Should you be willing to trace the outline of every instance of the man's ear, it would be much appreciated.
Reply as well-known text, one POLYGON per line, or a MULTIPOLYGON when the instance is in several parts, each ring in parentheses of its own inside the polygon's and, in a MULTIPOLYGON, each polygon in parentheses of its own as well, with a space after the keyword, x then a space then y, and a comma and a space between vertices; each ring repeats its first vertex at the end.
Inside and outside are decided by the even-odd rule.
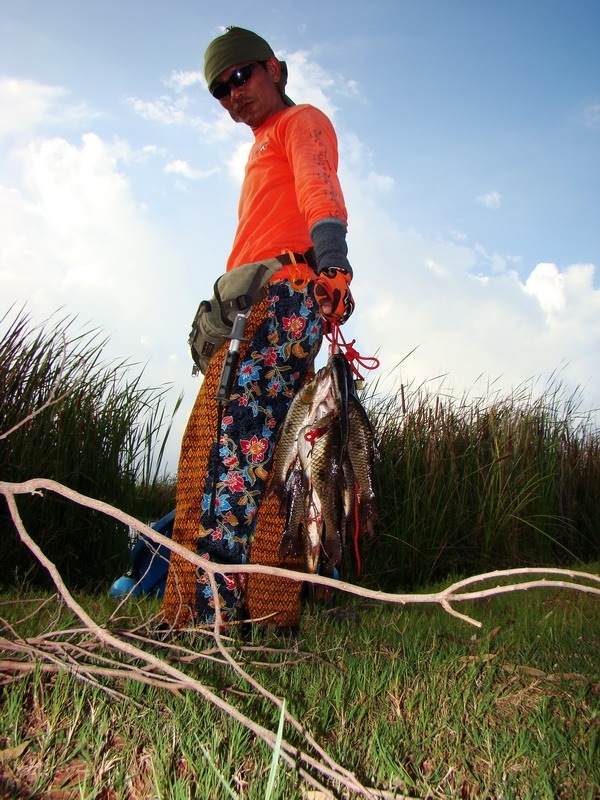
POLYGON ((265 63, 267 70, 274 83, 278 84, 281 77, 281 68, 279 60, 275 56, 271 56, 265 63))

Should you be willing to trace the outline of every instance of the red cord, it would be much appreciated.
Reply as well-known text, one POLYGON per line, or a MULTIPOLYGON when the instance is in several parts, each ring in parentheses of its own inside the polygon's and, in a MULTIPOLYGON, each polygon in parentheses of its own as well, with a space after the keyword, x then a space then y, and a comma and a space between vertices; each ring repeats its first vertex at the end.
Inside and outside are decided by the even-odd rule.
MULTIPOLYGON (((381 362, 375 357, 363 357, 354 346, 356 340, 352 340, 349 344, 345 339, 338 324, 328 320, 325 335, 330 343, 329 351, 331 356, 339 351, 344 355, 354 376, 359 380, 363 380, 363 376, 359 371, 358 367, 368 370, 373 370, 379 368, 381 362)), ((353 523, 353 544, 356 566, 356 576, 360 577, 362 566, 359 543, 360 526, 359 507, 359 487, 355 482, 354 486, 353 523)), ((309 430, 305 435, 310 444, 314 444, 314 439, 322 434, 309 430)))
POLYGON ((330 342, 330 356, 338 351, 342 352, 348 362, 353 375, 360 380, 364 379, 358 368, 359 366, 367 370, 373 370, 379 368, 380 364, 379 360, 375 357, 364 357, 354 348, 355 339, 348 343, 345 339, 338 324, 330 321, 325 335, 330 342))

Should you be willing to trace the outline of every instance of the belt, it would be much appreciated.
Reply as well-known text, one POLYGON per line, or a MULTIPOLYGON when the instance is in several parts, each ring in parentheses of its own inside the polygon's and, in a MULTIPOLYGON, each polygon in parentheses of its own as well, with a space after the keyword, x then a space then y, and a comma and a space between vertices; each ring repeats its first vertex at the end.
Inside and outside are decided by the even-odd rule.
POLYGON ((316 267, 316 260, 314 248, 311 248, 304 253, 293 253, 287 252, 274 257, 284 266, 287 266, 296 263, 306 264, 314 268, 316 267))

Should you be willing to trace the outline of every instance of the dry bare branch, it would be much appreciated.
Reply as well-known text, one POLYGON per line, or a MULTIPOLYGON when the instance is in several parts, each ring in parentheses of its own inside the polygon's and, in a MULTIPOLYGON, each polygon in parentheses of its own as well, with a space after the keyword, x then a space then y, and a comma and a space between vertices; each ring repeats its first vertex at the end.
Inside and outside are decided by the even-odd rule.
MULTIPOLYGON (((276 745, 276 734, 243 714, 233 705, 224 700, 203 684, 160 658, 120 639, 96 623, 78 603, 69 591, 57 569, 27 532, 20 516, 14 494, 6 483, 0 483, 0 490, 6 497, 11 515, 21 540, 48 571, 64 602, 78 617, 89 631, 106 646, 146 664, 148 670, 152 668, 165 677, 175 679, 180 689, 192 690, 245 727, 266 743, 273 750, 276 745)), ((332 783, 346 788, 358 796, 372 798, 385 797, 381 792, 372 791, 365 787, 349 772, 329 759, 330 765, 283 740, 280 744, 280 757, 305 780, 307 784, 322 792, 325 797, 336 797, 327 784, 332 783)), ((88 681, 94 680, 79 669, 77 676, 88 681)), ((55 662, 54 657, 45 652, 44 657, 55 662)), ((220 636, 217 628, 216 637, 220 636)), ((303 730, 298 722, 298 729, 303 730)))
MULTIPOLYGON (((538 588, 560 588, 600 595, 600 576, 580 571, 557 568, 524 568, 494 571, 464 579, 438 592, 405 594, 389 593, 363 588, 347 582, 322 576, 258 564, 228 565, 224 566, 201 558, 196 554, 146 525, 130 515, 104 502, 85 496, 55 481, 39 478, 20 483, 11 483, 0 481, 0 493, 7 497, 19 494, 39 494, 45 490, 57 493, 79 504, 106 514, 131 527, 153 541, 178 554, 200 568, 209 575, 222 574, 226 568, 227 574, 244 573, 259 573, 279 576, 302 582, 314 583, 330 587, 339 591, 375 601, 404 605, 415 604, 438 604, 452 615, 480 628, 480 622, 455 610, 451 604, 482 599, 495 595, 538 588), (471 592, 459 592, 459 590, 484 581, 527 575, 554 575, 563 578, 576 578, 590 583, 578 583, 571 581, 542 579, 535 581, 508 584, 471 592)), ((220 629, 223 620, 218 619, 216 628, 220 629)))
MULTIPOLYGON (((215 639, 215 652, 255 690, 281 710, 283 702, 263 687, 233 657, 222 632, 223 624, 214 575, 224 573, 262 573, 330 586, 342 592, 378 601, 399 604, 437 604, 453 616, 480 628, 480 622, 456 610, 452 604, 478 600, 504 593, 539 588, 560 588, 600 595, 600 576, 584 572, 554 568, 530 568, 495 571, 461 580, 439 592, 416 594, 395 594, 369 590, 341 581, 258 564, 220 565, 204 559, 113 506, 78 493, 54 481, 43 479, 32 479, 21 483, 0 482, 0 493, 5 495, 14 524, 22 541, 49 572, 62 599, 84 624, 83 631, 92 635, 96 641, 137 663, 98 663, 111 659, 86 660, 83 670, 79 658, 89 655, 89 651, 75 645, 71 650, 64 642, 58 650, 41 646, 42 642, 57 645, 56 635, 48 634, 33 641, 20 639, 14 631, 13 648, 32 659, 43 659, 47 670, 66 669, 77 672, 78 677, 97 684, 97 677, 123 677, 149 683, 174 691, 191 690, 247 728, 273 749, 277 740, 274 733, 243 714, 234 706, 174 665, 103 628, 91 618, 72 596, 58 571, 27 532, 19 515, 16 496, 51 491, 79 504, 108 515, 133 528, 157 544, 162 545, 199 567, 208 575, 216 602, 216 621, 210 633, 215 639), (502 583, 508 579, 533 575, 544 576, 539 579, 513 583, 502 583), (479 583, 497 581, 494 587, 471 589, 479 583)), ((280 757, 311 786, 327 797, 336 797, 330 786, 339 786, 357 796, 372 798, 387 798, 393 795, 385 791, 366 787, 349 771, 332 759, 297 720, 285 710, 285 720, 302 738, 307 749, 302 750, 285 740, 281 742, 280 757)), ((27 672, 32 662, 21 662, 12 669, 27 672)), ((0 668, 10 673, 10 662, 0 662, 0 668)))

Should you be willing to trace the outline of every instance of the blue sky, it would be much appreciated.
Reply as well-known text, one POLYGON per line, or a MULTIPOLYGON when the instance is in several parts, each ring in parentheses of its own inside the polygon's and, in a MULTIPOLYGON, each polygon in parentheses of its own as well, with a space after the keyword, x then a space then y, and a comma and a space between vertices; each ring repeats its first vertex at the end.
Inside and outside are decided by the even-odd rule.
POLYGON ((229 23, 259 31, 290 64, 289 94, 298 102, 314 102, 333 118, 340 142, 341 175, 350 216, 349 242, 357 310, 345 330, 361 352, 380 355, 379 384, 391 392, 399 381, 462 394, 485 392, 488 385, 507 393, 529 381, 536 392, 556 372, 567 387, 581 387, 584 409, 600 407, 600 223, 600 3, 596 0, 375 0, 371 2, 284 2, 99 0, 0 0, 0 315, 13 303, 24 304, 39 322, 61 306, 81 320, 101 327, 111 338, 109 355, 145 364, 149 383, 173 383, 173 396, 185 392, 168 458, 174 466, 180 436, 199 381, 191 378, 186 341, 192 316, 222 268, 232 239, 243 164, 252 133, 232 123, 207 92, 200 72, 204 47, 229 23))

